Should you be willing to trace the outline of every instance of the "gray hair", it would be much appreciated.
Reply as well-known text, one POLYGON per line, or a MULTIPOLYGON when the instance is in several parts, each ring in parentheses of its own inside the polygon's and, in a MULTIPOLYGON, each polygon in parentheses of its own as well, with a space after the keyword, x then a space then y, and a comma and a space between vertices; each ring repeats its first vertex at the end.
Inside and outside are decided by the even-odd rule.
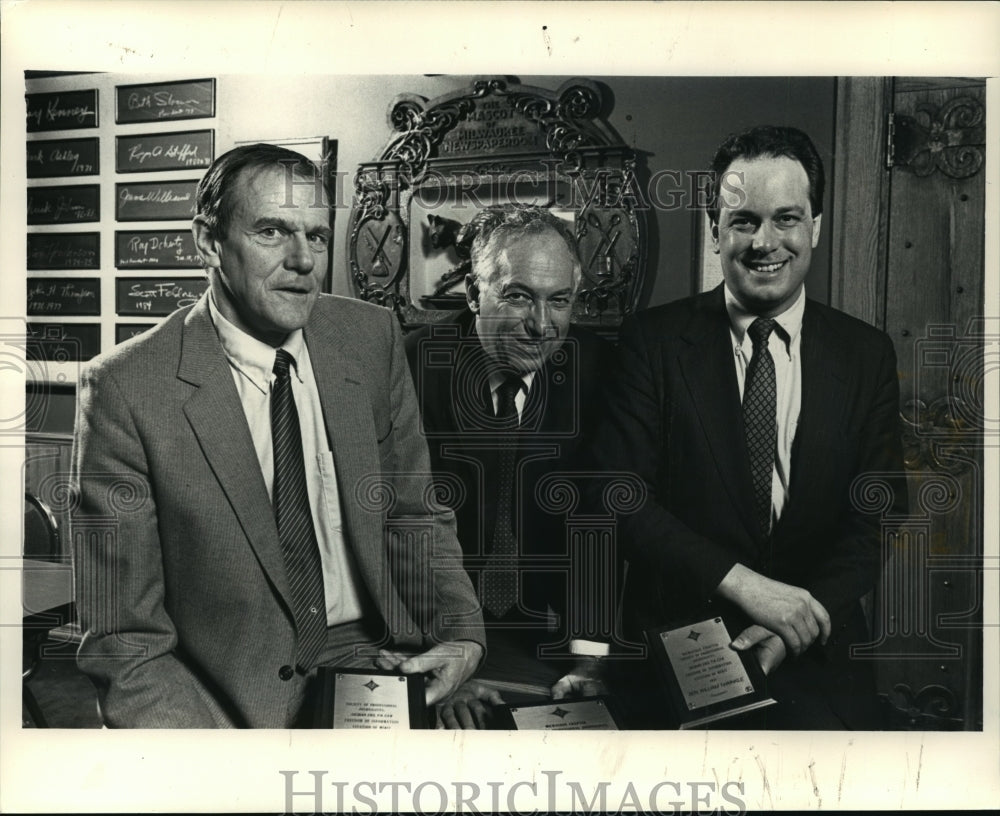
POLYGON ((479 282, 488 283, 498 274, 497 263, 499 253, 511 239, 552 230, 563 240, 572 258, 574 265, 574 288, 579 282, 582 269, 575 236, 571 227, 545 207, 505 204, 490 206, 480 211, 460 232, 457 242, 468 241, 471 232, 471 275, 479 282))

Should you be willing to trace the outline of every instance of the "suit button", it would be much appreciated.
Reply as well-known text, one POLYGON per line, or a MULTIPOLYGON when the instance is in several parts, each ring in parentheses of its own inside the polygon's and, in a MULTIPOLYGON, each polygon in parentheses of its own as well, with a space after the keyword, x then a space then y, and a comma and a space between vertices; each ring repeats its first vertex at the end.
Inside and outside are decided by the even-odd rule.
POLYGON ((294 671, 292 667, 288 665, 283 665, 279 670, 278 674, 279 678, 283 681, 287 681, 291 679, 294 675, 294 671))

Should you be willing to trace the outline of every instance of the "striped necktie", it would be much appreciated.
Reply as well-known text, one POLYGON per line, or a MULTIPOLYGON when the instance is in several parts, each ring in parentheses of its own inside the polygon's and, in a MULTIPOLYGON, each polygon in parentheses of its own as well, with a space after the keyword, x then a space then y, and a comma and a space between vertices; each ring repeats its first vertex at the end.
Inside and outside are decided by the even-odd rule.
POLYGON ((274 467, 273 504, 291 597, 298 638, 298 665, 306 672, 326 642, 326 609, 321 561, 307 491, 301 433, 291 385, 290 368, 294 363, 292 355, 283 349, 278 349, 273 370, 276 376, 271 392, 271 419, 274 467))

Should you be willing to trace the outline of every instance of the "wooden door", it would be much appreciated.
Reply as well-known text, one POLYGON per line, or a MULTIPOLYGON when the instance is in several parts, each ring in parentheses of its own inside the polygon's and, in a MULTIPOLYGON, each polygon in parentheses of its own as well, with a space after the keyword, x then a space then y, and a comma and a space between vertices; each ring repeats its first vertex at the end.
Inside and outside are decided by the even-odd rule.
POLYGON ((985 87, 978 79, 841 80, 834 196, 834 304, 884 329, 895 343, 900 369, 901 417, 911 508, 906 519, 884 518, 884 540, 890 558, 873 606, 875 641, 855 648, 858 659, 874 659, 890 726, 921 729, 981 729, 982 723, 983 351, 988 329, 984 321, 985 87))

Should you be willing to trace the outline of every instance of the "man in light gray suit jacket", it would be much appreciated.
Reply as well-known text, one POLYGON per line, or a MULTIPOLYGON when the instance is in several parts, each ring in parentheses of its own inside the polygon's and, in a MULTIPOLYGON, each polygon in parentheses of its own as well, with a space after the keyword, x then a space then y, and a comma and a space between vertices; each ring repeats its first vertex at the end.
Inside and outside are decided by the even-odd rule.
POLYGON ((78 607, 84 636, 77 662, 96 683, 105 723, 118 727, 289 727, 308 724, 316 666, 375 667, 427 675, 427 704, 444 699, 473 673, 484 654, 484 639, 477 599, 463 570, 451 512, 436 504, 429 486, 429 462, 398 324, 390 311, 349 299, 319 296, 330 239, 329 213, 315 167, 300 155, 271 145, 236 148, 217 159, 200 184, 193 233, 211 284, 205 296, 152 330, 95 359, 81 378, 74 470, 79 492, 74 528, 78 607))

